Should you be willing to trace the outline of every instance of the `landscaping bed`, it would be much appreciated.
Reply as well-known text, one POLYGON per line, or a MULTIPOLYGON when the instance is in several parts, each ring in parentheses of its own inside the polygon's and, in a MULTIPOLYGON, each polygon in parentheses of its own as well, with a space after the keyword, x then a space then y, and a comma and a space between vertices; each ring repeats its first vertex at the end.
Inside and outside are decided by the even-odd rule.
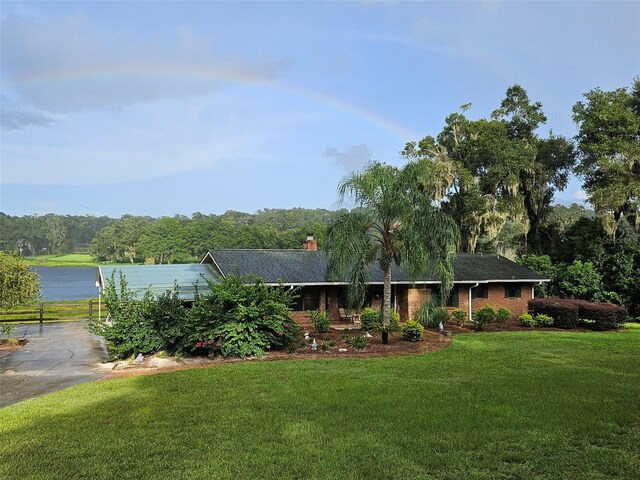
POLYGON ((144 357, 140 363, 136 363, 134 359, 117 361, 110 364, 112 369, 107 378, 124 377, 134 375, 141 375, 210 366, 231 362, 246 361, 263 361, 305 359, 386 357, 410 355, 439 350, 448 347, 452 340, 447 336, 434 331, 425 331, 423 341, 419 342, 404 341, 398 333, 391 334, 388 344, 383 344, 379 333, 367 339, 367 346, 362 349, 354 349, 345 342, 344 335, 355 336, 363 336, 361 330, 351 330, 347 332, 331 330, 324 333, 310 333, 309 340, 300 343, 297 349, 293 352, 281 351, 271 351, 260 357, 251 356, 244 359, 215 357, 185 357, 181 358, 167 357, 163 355, 149 355, 144 357), (311 345, 313 337, 316 339, 317 349, 312 351, 311 345), (326 347, 321 346, 326 343, 326 347))

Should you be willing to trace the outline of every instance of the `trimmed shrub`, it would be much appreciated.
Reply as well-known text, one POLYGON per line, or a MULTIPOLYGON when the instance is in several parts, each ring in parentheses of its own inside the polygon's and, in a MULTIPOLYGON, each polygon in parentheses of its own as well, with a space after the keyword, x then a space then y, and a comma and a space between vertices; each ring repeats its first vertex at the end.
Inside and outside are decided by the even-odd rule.
POLYGON ((495 310, 490 306, 486 305, 474 313, 473 316, 472 321, 476 330, 481 330, 485 328, 487 324, 495 320, 496 316, 495 310))
POLYGON ((528 309, 529 313, 535 316, 540 315, 547 315, 553 318, 555 327, 566 329, 574 328, 578 325, 579 311, 578 307, 575 303, 576 300, 555 298, 541 298, 529 300, 528 305, 528 309))
POLYGON ((424 327, 419 323, 415 321, 407 321, 401 328, 401 334, 403 339, 407 341, 416 342, 421 341, 424 330, 424 327))
POLYGON ((441 322, 444 326, 450 319, 449 314, 447 310, 441 307, 439 307, 434 310, 433 315, 433 321, 436 326, 438 326, 441 322))
POLYGON ((451 313, 452 316, 457 325, 462 326, 464 326, 467 316, 466 312, 462 309, 458 308, 455 308, 451 313))
POLYGON ((554 322, 554 319, 548 315, 540 314, 535 317, 535 322, 537 326, 552 326, 554 322))
POLYGON ((361 329, 367 332, 374 331, 376 324, 380 322, 380 315, 378 311, 372 308, 365 308, 360 316, 361 324, 361 329))
POLYGON ((585 320, 591 320, 587 325, 591 328, 598 331, 620 328, 628 319, 628 313, 622 306, 605 303, 583 301, 579 300, 574 300, 579 310, 579 318, 585 320))
POLYGON ((519 320, 521 325, 526 326, 531 328, 536 326, 537 324, 536 320, 535 320, 531 314, 525 313, 518 317, 519 320))
POLYGON ((508 309, 504 307, 500 307, 496 312, 495 318, 496 322, 503 324, 507 322, 511 317, 512 316, 512 312, 508 309))
POLYGON ((594 330, 605 330, 618 328, 628 320, 628 312, 621 306, 610 304, 571 299, 548 298, 544 299, 534 299, 529 301, 529 312, 538 315, 548 315, 554 319, 553 325, 560 328, 574 328, 578 323, 579 319, 588 321, 587 325, 594 330))

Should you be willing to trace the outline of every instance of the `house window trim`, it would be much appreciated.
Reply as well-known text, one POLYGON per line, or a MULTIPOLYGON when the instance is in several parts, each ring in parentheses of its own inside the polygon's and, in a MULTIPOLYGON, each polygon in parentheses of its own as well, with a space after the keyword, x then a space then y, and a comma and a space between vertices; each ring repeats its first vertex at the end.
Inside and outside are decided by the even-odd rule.
POLYGON ((522 285, 520 284, 504 284, 504 299, 522 298, 522 285), (511 294, 513 290, 514 295, 511 295, 511 294))

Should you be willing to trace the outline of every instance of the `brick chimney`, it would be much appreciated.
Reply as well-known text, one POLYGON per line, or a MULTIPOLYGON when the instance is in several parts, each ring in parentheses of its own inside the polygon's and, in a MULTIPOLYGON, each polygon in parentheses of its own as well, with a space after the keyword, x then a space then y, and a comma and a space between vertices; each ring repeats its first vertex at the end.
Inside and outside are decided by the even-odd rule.
POLYGON ((307 235, 307 237, 303 245, 304 250, 311 251, 317 251, 317 242, 314 238, 313 235, 307 235))

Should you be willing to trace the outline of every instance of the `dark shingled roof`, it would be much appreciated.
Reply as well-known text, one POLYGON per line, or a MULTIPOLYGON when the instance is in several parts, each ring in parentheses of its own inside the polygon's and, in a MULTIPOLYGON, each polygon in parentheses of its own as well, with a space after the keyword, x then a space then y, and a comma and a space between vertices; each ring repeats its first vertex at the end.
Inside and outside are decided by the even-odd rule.
MULTIPOLYGON (((288 285, 334 283, 326 281, 327 252, 300 250, 228 249, 226 250, 210 250, 202 261, 204 263, 215 263, 224 275, 229 274, 254 275, 271 284, 281 282, 288 285)), ((535 281, 546 280, 542 276, 501 256, 493 254, 478 254, 467 253, 458 254, 454 262, 455 282, 462 282, 535 281)), ((392 273, 392 283, 413 283, 405 270, 394 265, 392 273)), ((377 264, 371 264, 370 283, 383 283, 383 273, 377 264)), ((434 276, 426 276, 414 280, 418 283, 438 282, 434 276)))

